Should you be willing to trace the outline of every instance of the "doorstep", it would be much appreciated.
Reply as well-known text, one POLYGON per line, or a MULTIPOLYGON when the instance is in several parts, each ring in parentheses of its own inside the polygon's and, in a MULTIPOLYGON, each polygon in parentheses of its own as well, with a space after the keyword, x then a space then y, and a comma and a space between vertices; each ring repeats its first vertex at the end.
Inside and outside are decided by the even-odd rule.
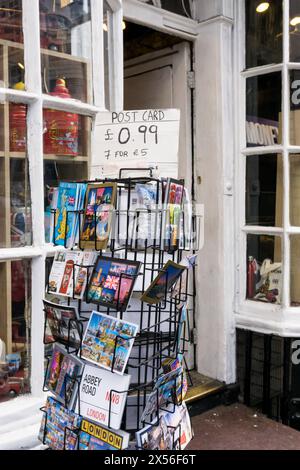
POLYGON ((300 450, 300 432, 268 418, 256 411, 241 404, 234 404, 229 406, 220 406, 192 418, 192 423, 195 436, 193 440, 189 445, 186 450, 300 450))

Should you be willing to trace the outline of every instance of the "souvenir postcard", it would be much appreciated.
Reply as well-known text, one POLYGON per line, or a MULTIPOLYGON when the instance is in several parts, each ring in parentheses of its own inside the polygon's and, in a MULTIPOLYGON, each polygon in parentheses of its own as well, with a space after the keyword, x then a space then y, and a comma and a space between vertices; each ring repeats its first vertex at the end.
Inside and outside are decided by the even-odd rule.
POLYGON ((185 257, 180 261, 180 265, 185 267, 187 268, 183 273, 181 277, 177 280, 173 288, 172 287, 171 297, 173 298, 180 297, 182 290, 186 291, 187 289, 187 281, 188 271, 193 268, 196 264, 197 256, 199 255, 195 254, 193 254, 185 257))
POLYGON ((142 296, 141 300, 150 304, 159 304, 163 300, 170 289, 183 273, 186 267, 175 263, 173 261, 169 260, 142 296))
POLYGON ((54 243, 57 245, 66 246, 67 248, 71 247, 75 244, 78 237, 79 217, 78 211, 83 209, 83 203, 86 189, 86 185, 82 183, 73 183, 61 182, 59 186, 55 218, 54 237, 54 243))
POLYGON ((56 450, 77 450, 77 435, 76 431, 79 429, 81 421, 81 417, 72 411, 67 409, 60 403, 50 396, 47 400, 39 434, 39 440, 40 440, 51 449, 56 450))
POLYGON ((56 252, 49 277, 48 288, 48 293, 55 294, 62 296, 72 297, 82 299, 84 295, 87 283, 91 275, 93 270, 90 266, 94 265, 98 255, 93 251, 84 251, 67 250, 56 252))
POLYGON ((100 366, 105 369, 109 370, 122 375, 126 367, 128 361, 135 337, 138 331, 138 325, 127 322, 104 314, 100 312, 93 311, 83 337, 81 352, 81 357, 100 366))
POLYGON ((120 429, 125 405, 131 377, 128 375, 121 376, 105 370, 98 367, 86 364, 83 373, 80 385, 79 402, 80 400, 80 414, 89 420, 114 429, 120 429))
POLYGON ((82 419, 81 424, 79 435, 79 450, 122 450, 127 448, 129 444, 129 439, 130 435, 126 432, 121 430, 115 431, 112 430, 100 425, 98 425, 86 419, 82 419))
POLYGON ((175 450, 184 450, 189 443, 193 437, 193 432, 190 419, 189 413, 186 404, 183 402, 180 406, 176 406, 174 411, 174 407, 171 405, 168 406, 168 411, 164 413, 164 419, 172 436, 173 448, 175 450))
POLYGON ((82 324, 78 320, 78 313, 76 307, 56 304, 43 299, 46 323, 44 337, 45 344, 56 342, 56 341, 70 347, 78 350, 80 348, 82 332, 82 324))
POLYGON ((167 373, 160 376, 155 384, 153 392, 149 396, 145 408, 141 417, 141 422, 146 421, 154 413, 158 413, 159 408, 167 403, 171 403, 174 405, 182 402, 187 390, 182 365, 180 367, 167 373))
POLYGON ((83 369, 83 364, 76 356, 70 355, 60 346, 54 343, 52 356, 48 365, 45 380, 45 386, 56 396, 57 400, 61 401, 67 408, 72 409, 76 398, 79 384, 77 380, 79 380, 83 369))
POLYGON ((163 249, 170 253, 171 253, 178 249, 179 245, 180 236, 181 216, 182 206, 184 191, 184 186, 183 181, 173 179, 169 178, 167 181, 166 186, 164 197, 164 206, 163 229, 163 249))
POLYGON ((136 279, 140 269, 141 264, 140 262, 102 256, 99 256, 96 263, 87 291, 87 301, 100 304, 120 311, 126 310, 129 301, 131 296, 136 279))
POLYGON ((113 216, 113 212, 115 205, 117 187, 116 183, 105 183, 101 184, 91 184, 87 186, 86 200, 80 239, 80 246, 83 248, 105 249, 108 243, 113 216))
POLYGON ((173 450, 173 437, 171 433, 163 416, 161 416, 159 421, 155 418, 151 424, 146 426, 142 429, 136 433, 137 447, 141 450, 173 450))

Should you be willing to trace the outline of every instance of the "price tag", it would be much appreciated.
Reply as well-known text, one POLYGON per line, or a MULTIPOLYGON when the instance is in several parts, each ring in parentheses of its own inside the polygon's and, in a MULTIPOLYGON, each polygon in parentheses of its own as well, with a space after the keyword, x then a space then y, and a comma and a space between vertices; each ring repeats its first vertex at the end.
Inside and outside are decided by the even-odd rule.
POLYGON ((150 164, 169 163, 176 164, 178 160, 179 134, 180 111, 175 109, 155 109, 151 110, 142 110, 105 113, 99 113, 96 126, 96 149, 101 155, 100 160, 102 165, 111 165, 121 168, 128 167, 132 164, 135 167, 146 167, 150 164))

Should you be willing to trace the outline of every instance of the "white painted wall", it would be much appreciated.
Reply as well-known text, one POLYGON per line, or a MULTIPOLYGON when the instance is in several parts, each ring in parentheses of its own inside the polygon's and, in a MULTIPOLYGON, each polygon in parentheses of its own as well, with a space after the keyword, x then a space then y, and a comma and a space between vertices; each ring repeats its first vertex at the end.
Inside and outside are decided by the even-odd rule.
MULTIPOLYGON (((235 382, 235 325, 233 309, 234 299, 234 206, 233 201, 234 161, 234 129, 233 102, 234 98, 232 57, 233 43, 233 22, 224 16, 224 1, 207 2, 199 0, 213 18, 199 25, 199 34, 195 44, 195 68, 196 76, 195 105, 196 109, 195 122, 196 142, 195 157, 196 199, 205 206, 205 244, 199 255, 197 278, 197 363, 198 371, 211 377, 230 383, 235 382), (201 185, 196 179, 201 176, 201 185)), ((228 0, 226 7, 228 13, 232 0, 228 0)), ((205 20, 209 19, 205 14, 205 20)))

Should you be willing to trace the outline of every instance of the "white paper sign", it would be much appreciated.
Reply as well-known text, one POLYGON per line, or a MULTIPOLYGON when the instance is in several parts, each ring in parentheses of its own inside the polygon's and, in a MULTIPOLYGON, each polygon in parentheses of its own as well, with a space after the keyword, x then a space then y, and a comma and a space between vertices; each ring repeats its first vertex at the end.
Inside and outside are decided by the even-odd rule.
POLYGON ((120 429, 123 414, 126 401, 127 393, 117 393, 128 390, 130 382, 130 375, 125 375, 121 376, 94 366, 85 365, 80 385, 80 414, 90 420, 110 427, 116 429, 120 429), (110 413, 110 422, 109 420, 110 413))
POLYGON ((97 161, 107 168, 127 168, 131 166, 133 168, 147 168, 151 166, 156 166, 161 163, 165 165, 177 164, 178 160, 179 137, 180 111, 176 109, 154 109, 152 110, 136 110, 108 113, 110 112, 101 113, 97 116, 96 133, 96 141, 95 150, 97 153, 97 161))

